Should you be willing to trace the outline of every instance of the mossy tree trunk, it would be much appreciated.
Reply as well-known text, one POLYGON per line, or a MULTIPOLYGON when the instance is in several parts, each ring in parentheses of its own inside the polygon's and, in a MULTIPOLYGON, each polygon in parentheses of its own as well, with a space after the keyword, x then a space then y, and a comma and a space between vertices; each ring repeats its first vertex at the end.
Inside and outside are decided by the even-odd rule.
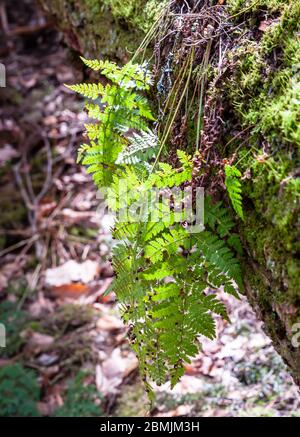
MULTIPOLYGON (((253 134, 244 147, 238 146, 239 153, 244 153, 241 166, 244 173, 245 222, 239 225, 239 231, 246 250, 243 265, 246 293, 250 302, 265 325, 266 331, 272 339, 275 347, 290 368, 296 382, 300 384, 300 348, 292 345, 293 327, 300 319, 299 211, 299 185, 300 111, 299 107, 300 95, 299 75, 300 53, 299 33, 300 29, 300 2, 273 0, 262 0, 255 2, 256 8, 251 17, 248 0, 227 0, 237 15, 243 7, 249 10, 245 18, 249 21, 249 43, 240 54, 235 53, 236 69, 224 84, 225 105, 229 108, 228 114, 233 118, 232 126, 239 122, 241 128, 253 134), (258 149, 256 158, 250 162, 247 148, 251 145, 258 149)), ((46 12, 63 32, 69 45, 86 56, 116 58, 123 62, 127 60, 155 18, 154 0, 134 0, 38 0, 46 12)))
POLYGON ((66 41, 69 46, 87 57, 91 56, 101 58, 113 58, 126 63, 130 58, 137 45, 145 33, 151 25, 155 16, 155 9, 154 5, 156 0, 121 0, 48 0, 36 0, 42 9, 64 35, 66 41))

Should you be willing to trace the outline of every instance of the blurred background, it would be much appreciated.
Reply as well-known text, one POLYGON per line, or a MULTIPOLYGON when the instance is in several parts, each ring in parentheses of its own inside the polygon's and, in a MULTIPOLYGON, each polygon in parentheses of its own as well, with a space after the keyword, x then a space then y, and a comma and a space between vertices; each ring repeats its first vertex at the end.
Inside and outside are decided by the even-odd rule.
POLYGON ((112 280, 113 273, 108 260, 112 242, 109 230, 112 220, 110 214, 101 210, 92 181, 81 166, 76 165, 76 151, 83 139, 83 125, 86 119, 81 99, 64 87, 64 83, 75 83, 83 80, 85 73, 78 61, 78 54, 65 46, 63 38, 37 8, 33 0, 0 1, 1 34, 0 43, 0 61, 6 68, 6 87, 0 88, 0 321, 5 330, 6 347, 0 347, 0 416, 295 416, 300 415, 300 399, 296 387, 246 300, 237 301, 229 296, 223 296, 232 324, 217 319, 218 339, 214 341, 203 340, 203 351, 186 369, 185 375, 173 391, 166 385, 155 389, 156 399, 154 407, 149 411, 147 398, 138 372, 138 362, 126 339, 126 328, 120 319, 115 293, 104 294, 112 280))

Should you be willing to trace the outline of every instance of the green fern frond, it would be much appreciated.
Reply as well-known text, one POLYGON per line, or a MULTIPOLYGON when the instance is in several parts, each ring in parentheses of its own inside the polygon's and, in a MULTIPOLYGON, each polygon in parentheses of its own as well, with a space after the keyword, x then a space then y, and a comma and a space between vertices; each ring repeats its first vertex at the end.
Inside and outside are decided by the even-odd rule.
POLYGON ((231 233, 227 241, 227 244, 235 250, 239 255, 243 255, 243 249, 239 235, 235 233, 231 233))
POLYGON ((182 245, 185 245, 188 240, 189 242, 189 236, 186 230, 182 228, 172 229, 168 232, 163 233, 160 237, 158 237, 145 245, 145 257, 150 259, 151 262, 154 263, 163 259, 164 253, 167 253, 169 256, 177 252, 178 248, 182 245))
MULTIPOLYGON (((169 222, 168 222, 164 220, 160 220, 152 222, 150 220, 147 224, 144 237, 144 241, 146 242, 153 239, 154 237, 158 235, 168 227, 169 225, 169 222)), ((170 223, 170 224, 174 224, 172 223, 170 223)))
MULTIPOLYGON (((86 109, 90 118, 95 119, 85 125, 89 143, 81 146, 78 152, 78 159, 92 176, 96 186, 107 186, 107 204, 117 216, 113 232, 116 243, 112 251, 112 261, 115 277, 110 289, 116 293, 121 306, 123 319, 130 327, 130 341, 140 363, 140 371, 147 390, 151 397, 151 381, 161 384, 170 379, 173 387, 184 373, 184 364, 199 353, 199 335, 212 339, 216 336, 214 314, 228 319, 226 308, 215 295, 220 287, 237 297, 237 285, 242 288, 242 282, 240 266, 231 249, 241 253, 238 237, 231 232, 235 224, 221 202, 214 203, 208 196, 205 200, 204 218, 206 230, 195 235, 189 234, 181 210, 183 189, 192 184, 193 158, 183 151, 177 151, 178 167, 162 161, 153 166, 153 160, 158 152, 159 138, 149 128, 148 123, 154 119, 147 98, 139 91, 147 91, 153 83, 147 64, 140 65, 129 63, 122 67, 108 61, 82 59, 85 64, 108 79, 109 84, 85 84, 69 86, 73 90, 94 101, 86 103, 86 109), (153 190, 157 196, 150 208, 143 209, 144 202, 152 198, 153 190), (142 212, 138 220, 135 213, 139 208, 142 212)), ((236 210, 241 217, 241 192, 238 184, 240 175, 231 167, 225 169, 229 195, 236 210)))
POLYGON ((93 83, 81 83, 83 84, 67 85, 66 86, 66 87, 76 92, 85 97, 95 100, 104 94, 105 90, 104 86, 102 84, 98 83, 99 84, 93 83))
POLYGON ((99 71, 105 69, 105 68, 110 70, 113 71, 117 68, 118 68, 116 64, 106 60, 106 61, 94 59, 95 60, 89 60, 83 57, 80 57, 84 64, 95 71, 99 71))
POLYGON ((244 217, 242 203, 242 186, 240 181, 241 173, 235 166, 225 165, 225 184, 233 207, 238 216, 244 221, 244 217))
POLYGON ((230 279, 237 282, 237 283, 242 288, 242 279, 240 267, 238 260, 234 256, 230 249, 226 245, 224 241, 220 239, 214 234, 209 231, 205 231, 200 233, 198 239, 199 241, 198 246, 204 257, 206 261, 216 268, 220 271, 230 279))
POLYGON ((85 143, 81 145, 78 150, 77 159, 76 163, 79 164, 83 159, 87 151, 91 146, 85 143))
MULTIPOLYGON (((146 131, 142 131, 138 133, 133 132, 132 136, 128 137, 129 144, 119 155, 116 162, 118 164, 135 164, 140 163, 145 161, 149 161, 156 155, 158 148, 158 138, 152 131, 148 130, 146 131)), ((129 129, 121 126, 120 131, 126 134, 129 129)))
POLYGON ((100 71, 102 75, 103 75, 112 81, 112 82, 122 86, 123 88, 127 89, 131 88, 135 88, 139 90, 147 90, 152 83, 152 78, 146 63, 142 64, 137 64, 129 63, 125 64, 122 68, 118 67, 115 63, 105 60, 105 61, 95 59, 93 60, 89 60, 82 57, 81 58, 84 64, 95 71, 100 71))
POLYGON ((209 227, 213 231, 217 231, 221 238, 222 238, 228 235, 232 229, 235 225, 233 221, 229 215, 228 210, 222 206, 222 202, 213 203, 211 197, 206 196, 204 202, 204 224, 209 227))

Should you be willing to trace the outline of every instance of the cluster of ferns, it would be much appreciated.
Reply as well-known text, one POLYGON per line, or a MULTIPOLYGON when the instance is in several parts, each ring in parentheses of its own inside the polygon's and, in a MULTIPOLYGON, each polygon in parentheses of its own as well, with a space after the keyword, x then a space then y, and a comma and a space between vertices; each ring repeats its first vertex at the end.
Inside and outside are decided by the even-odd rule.
MULTIPOLYGON (((183 189, 192 182, 193 158, 181 149, 177 151, 179 166, 174 167, 159 157, 160 148, 159 139, 150 127, 155 120, 148 101, 145 96, 153 85, 153 79, 146 65, 129 63, 122 67, 108 61, 82 59, 84 63, 101 75, 102 81, 68 86, 88 99, 86 109, 92 122, 85 125, 88 143, 81 146, 78 152, 78 161, 85 166, 99 189, 106 187, 107 204, 115 212, 116 218, 113 234, 115 240, 112 259, 115 275, 112 287, 116 294, 121 307, 123 319, 128 326, 128 336, 140 362, 140 371, 150 398, 153 382, 159 385, 170 380, 173 387, 184 373, 184 363, 188 363, 199 351, 199 335, 212 339, 216 336, 214 314, 228 319, 226 308, 216 295, 220 288, 238 297, 237 290, 242 288, 241 270, 236 255, 242 250, 238 235, 233 232, 234 224, 228 210, 219 202, 215 203, 209 196, 204 198, 204 223, 199 232, 189 232, 181 210, 174 207, 174 201, 166 202, 163 197, 148 207, 143 207, 154 190, 159 193, 183 189), (138 220, 136 214, 136 205, 140 205, 138 220)), ((243 219, 241 195, 240 173, 236 167, 227 165, 225 169, 227 191, 235 212, 243 219)))

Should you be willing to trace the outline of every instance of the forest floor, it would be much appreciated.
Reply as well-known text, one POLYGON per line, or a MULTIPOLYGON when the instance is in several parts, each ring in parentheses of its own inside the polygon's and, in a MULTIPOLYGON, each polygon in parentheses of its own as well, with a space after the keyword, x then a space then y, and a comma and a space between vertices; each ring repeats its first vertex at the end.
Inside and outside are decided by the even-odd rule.
POLYGON ((78 62, 63 45, 61 37, 35 10, 30 0, 25 0, 21 8, 1 8, 2 32, 0 56, 6 67, 7 86, 0 91, 0 308, 0 322, 6 326, 7 343, 5 348, 0 348, 0 415, 52 415, 170 416, 300 416, 300 396, 285 367, 246 300, 223 296, 231 319, 231 324, 217 318, 218 336, 214 342, 203 339, 203 351, 186 368, 185 376, 172 392, 167 385, 155 388, 156 399, 154 407, 149 413, 147 399, 138 372, 138 362, 126 339, 126 328, 121 322, 114 293, 104 294, 111 282, 113 273, 107 260, 112 244, 109 228, 112 222, 110 214, 102 209, 90 177, 76 162, 76 150, 83 139, 83 125, 86 119, 82 100, 64 87, 64 83, 81 82, 84 73, 76 67, 78 62), (28 387, 24 382, 24 374, 28 381, 28 387))

